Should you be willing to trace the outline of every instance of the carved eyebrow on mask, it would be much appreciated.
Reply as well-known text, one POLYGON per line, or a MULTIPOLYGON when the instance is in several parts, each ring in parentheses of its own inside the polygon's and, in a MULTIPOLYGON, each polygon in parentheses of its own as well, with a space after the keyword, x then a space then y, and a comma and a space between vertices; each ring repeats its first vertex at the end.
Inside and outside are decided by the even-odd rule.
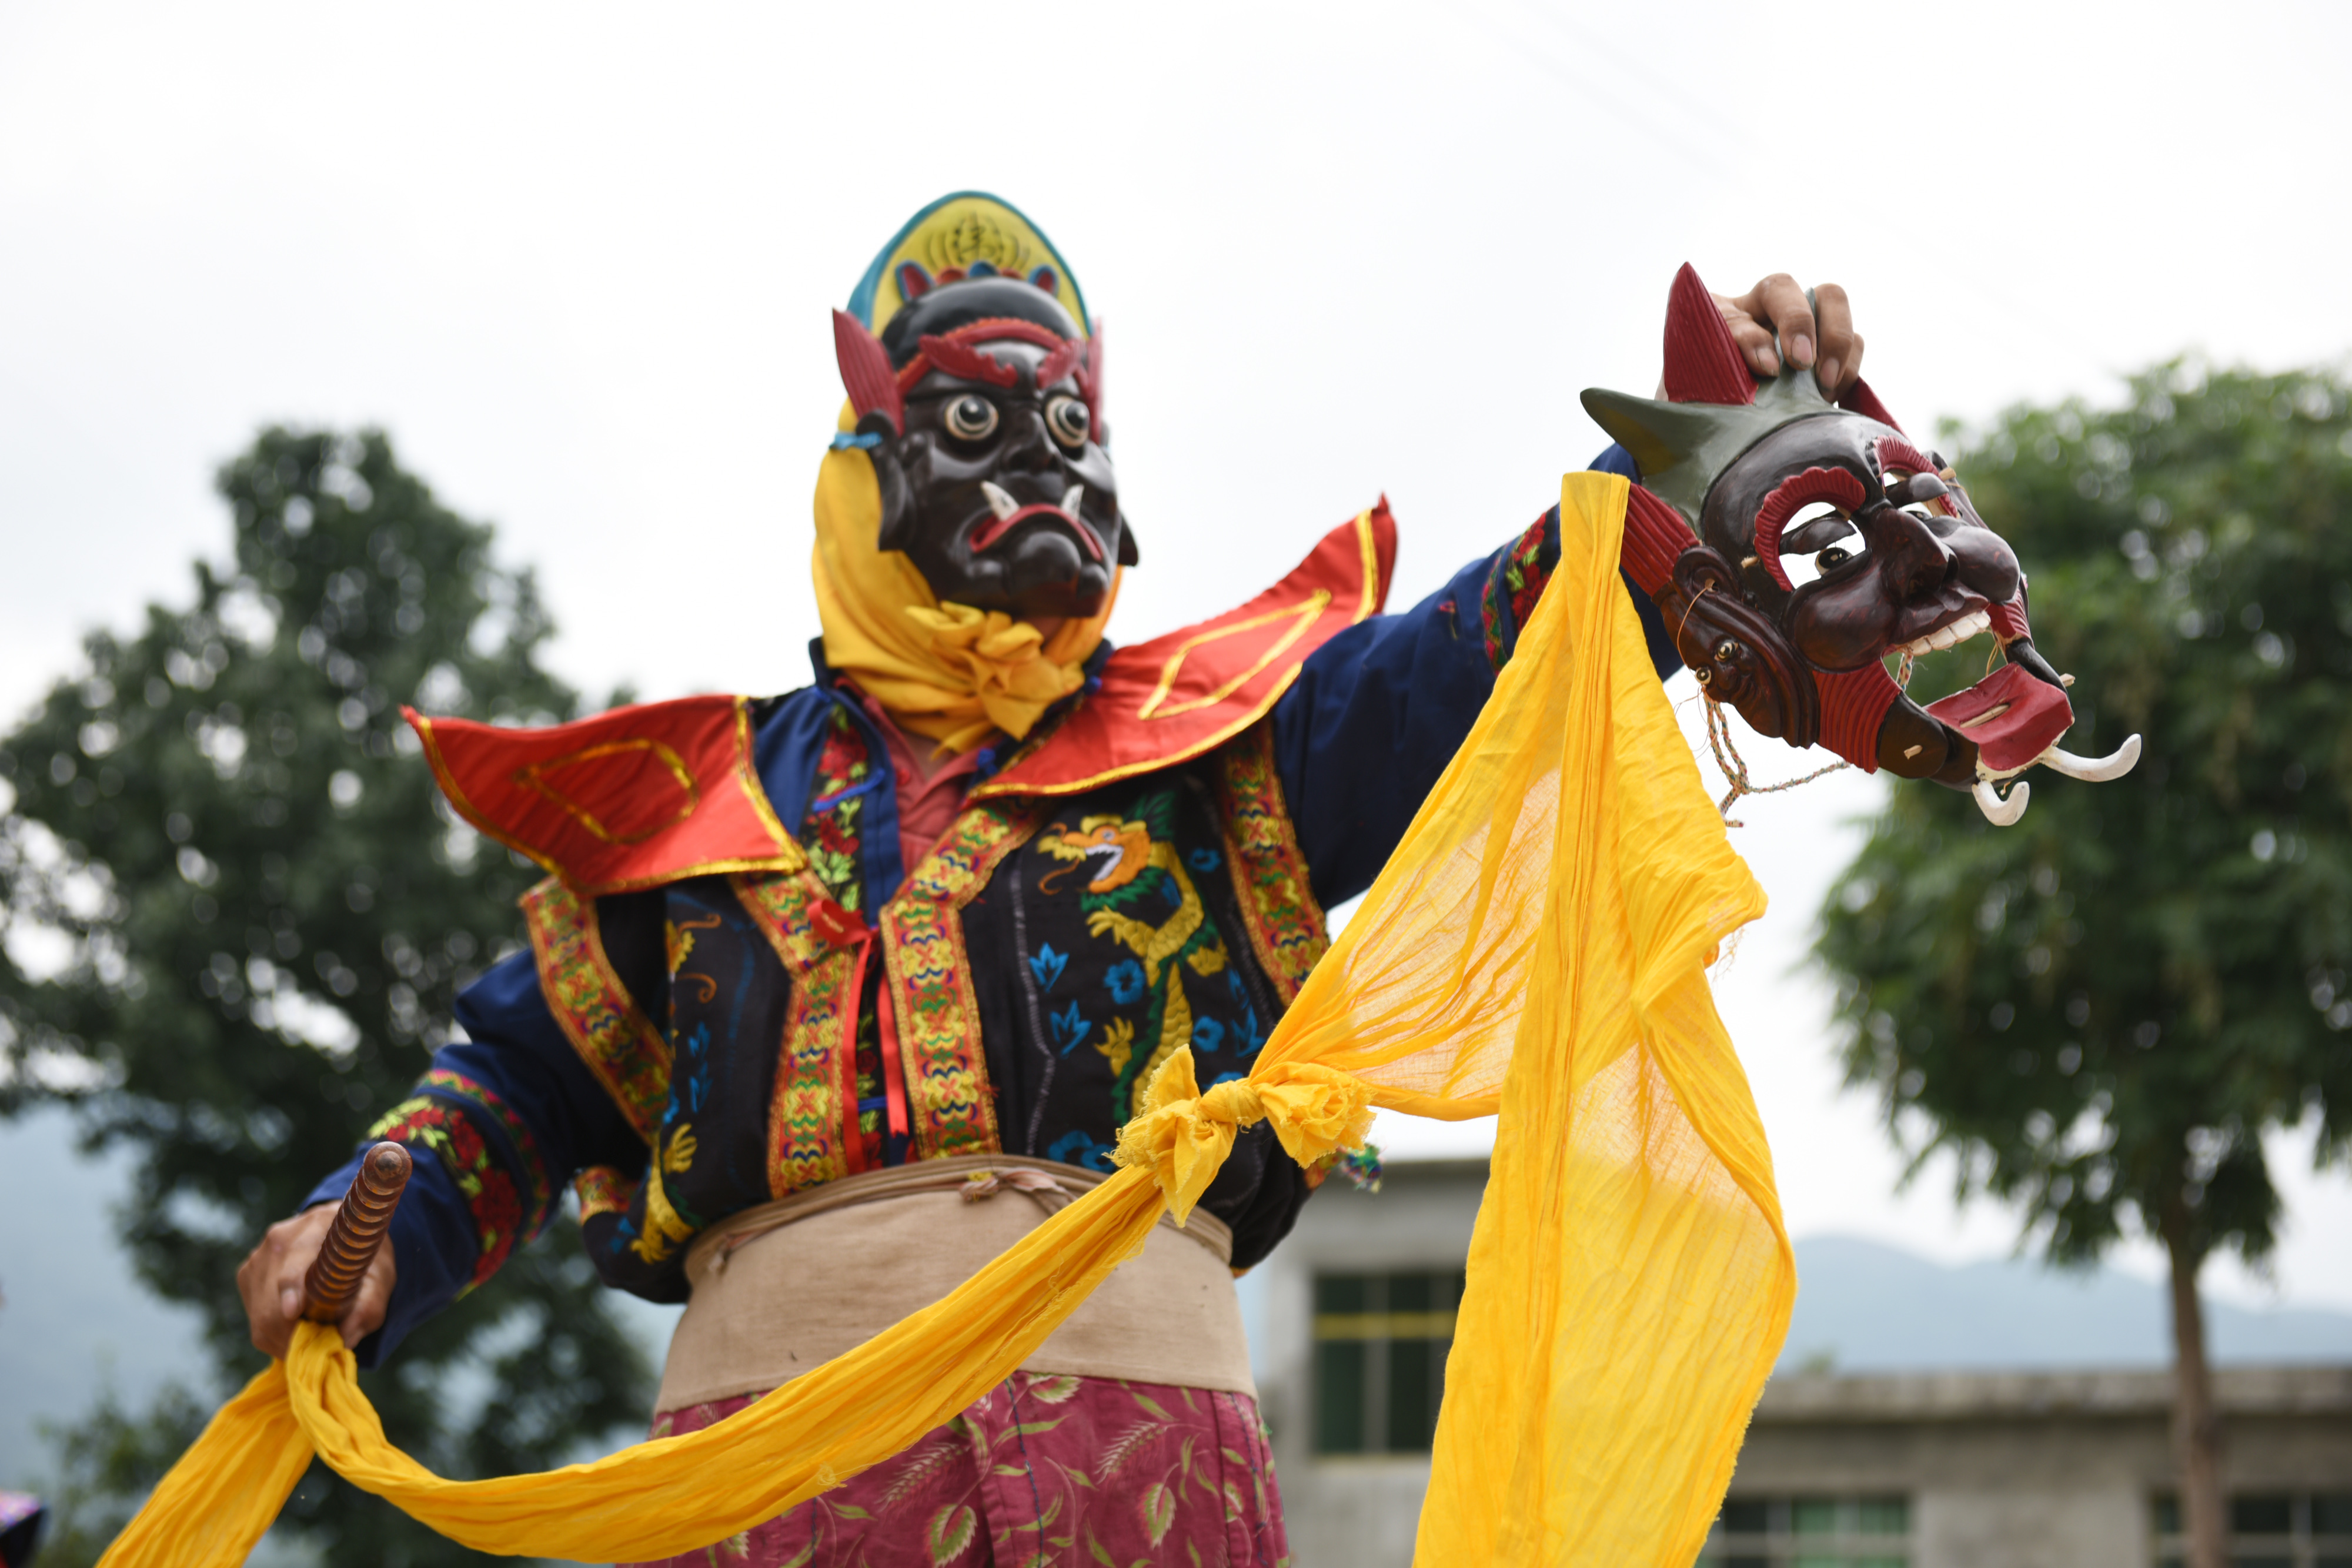
POLYGON ((1875 450, 1882 472, 1895 471, 1939 475, 1939 466, 1906 440, 1893 436, 1881 436, 1875 443, 1875 450))
POLYGON ((1757 515, 1754 532, 1756 554, 1782 590, 1794 591, 1780 559, 1782 532, 1792 517, 1806 505, 1823 500, 1850 511, 1859 508, 1869 499, 1862 481, 1846 469, 1813 467, 1782 481, 1765 499, 1757 515))

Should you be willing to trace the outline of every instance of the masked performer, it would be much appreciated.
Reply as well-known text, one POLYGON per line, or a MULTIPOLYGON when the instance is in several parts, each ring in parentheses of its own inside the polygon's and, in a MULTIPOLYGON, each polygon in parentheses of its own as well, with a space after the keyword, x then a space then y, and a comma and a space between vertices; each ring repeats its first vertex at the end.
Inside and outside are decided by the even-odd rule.
MULTIPOLYGON (((1139 562, 1108 450, 1104 342, 1062 257, 1017 211, 968 193, 935 203, 886 246, 834 324, 849 404, 817 480, 814 584, 823 622, 814 685, 776 699, 687 698, 530 732, 415 720, 446 794, 470 822, 552 873, 525 901, 531 950, 495 966, 457 1004, 466 1036, 370 1134, 428 1149, 344 1332, 368 1366, 542 1228, 569 1180, 602 1278, 653 1301, 688 1302, 663 1372, 656 1433, 700 1428, 938 1298, 1108 1169, 1117 1134, 1160 1060, 1189 1043, 1203 1084, 1242 1075, 1326 946, 1323 909, 1368 887, 1484 704, 1558 556, 1556 510, 1405 613, 1381 614, 1396 539, 1384 505, 1337 528, 1284 580, 1228 613, 1136 647, 1103 640, 1121 570, 1139 562)), ((1323 1173, 1297 1168, 1263 1124, 1246 1130, 1185 1231, 1168 1223, 1008 1382, 922 1443, 718 1552, 715 1561, 1278 1562, 1287 1551, 1230 1278, 1273 1249, 1323 1173)), ((1696 300, 1741 389, 1780 371, 1774 321, 1816 413, 1854 388, 1861 346, 1828 290, 1818 315, 1785 277, 1738 302, 1696 300)), ((1654 539, 1632 564, 1662 673, 1676 661, 1656 591, 1710 670, 1737 618, 1654 539)), ((241 1273, 257 1344, 279 1352, 327 1208, 277 1226, 241 1273)), ((1690 461, 1630 414, 1614 426, 1664 470, 1690 461)), ((1898 770, 1939 775, 1965 765, 1934 738, 1898 770)), ((1726 695, 1790 686, 1727 658, 1726 695)), ((1854 448, 1853 485, 1879 486, 1885 444, 1854 448)), ((1708 516, 1708 538, 1735 554, 1770 547, 1708 516)), ((1914 462, 1898 504, 1953 495, 1914 462)), ((2002 601, 2017 591, 2012 560, 1970 591, 2002 601)), ((1810 520, 1778 536, 1828 556, 1826 529, 1810 520)), ((1838 491, 1864 533, 1893 526, 1838 491)))

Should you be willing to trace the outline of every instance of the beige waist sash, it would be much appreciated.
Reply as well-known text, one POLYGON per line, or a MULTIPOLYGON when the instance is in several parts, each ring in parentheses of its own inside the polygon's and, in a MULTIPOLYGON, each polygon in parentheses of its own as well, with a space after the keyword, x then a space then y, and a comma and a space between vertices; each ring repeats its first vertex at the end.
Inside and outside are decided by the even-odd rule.
MULTIPOLYGON (((664 1412, 774 1387, 849 1350, 946 1295, 1056 1210, 1105 1178, 1082 1168, 1019 1155, 969 1155, 926 1161, 850 1176, 735 1215, 699 1235, 685 1264, 692 1295, 669 1346, 656 1408, 664 1412)), ((1231 1232, 1197 1208, 1181 1231, 1164 1215, 1139 1255, 1121 1265, 1021 1367, 1024 1369, 1255 1394, 1231 1271, 1231 1232)))

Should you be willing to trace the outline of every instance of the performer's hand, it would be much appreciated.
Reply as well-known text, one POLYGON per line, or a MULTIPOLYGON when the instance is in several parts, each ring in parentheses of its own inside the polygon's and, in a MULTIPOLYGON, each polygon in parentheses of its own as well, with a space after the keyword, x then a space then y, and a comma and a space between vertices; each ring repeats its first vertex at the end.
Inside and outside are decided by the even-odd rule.
POLYGON ((1845 290, 1834 284, 1821 284, 1814 292, 1819 312, 1807 304, 1804 288, 1787 273, 1766 277, 1747 293, 1735 297, 1713 296, 1751 371, 1765 379, 1780 373, 1780 358, 1774 346, 1775 329, 1793 364, 1812 369, 1823 396, 1833 402, 1859 379, 1864 340, 1854 330, 1845 290))
MULTIPOLYGON (((326 1202, 272 1226, 238 1270, 237 1281, 254 1346, 274 1358, 283 1358, 289 1344, 293 1325, 300 1319, 304 1279, 333 1220, 338 1206, 326 1202)), ((352 1346, 383 1323, 396 1277, 393 1248, 387 1243, 378 1249, 339 1326, 346 1347, 352 1346)))

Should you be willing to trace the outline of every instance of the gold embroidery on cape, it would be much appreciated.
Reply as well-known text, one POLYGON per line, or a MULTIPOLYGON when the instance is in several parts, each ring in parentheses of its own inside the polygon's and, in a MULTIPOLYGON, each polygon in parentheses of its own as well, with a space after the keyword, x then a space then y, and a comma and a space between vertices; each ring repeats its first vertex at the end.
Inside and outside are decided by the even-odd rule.
POLYGON ((593 900, 581 900, 560 879, 550 877, 530 890, 521 900, 543 993, 552 1015, 584 1063, 596 1077, 639 1136, 650 1144, 667 1100, 671 1059, 670 1046, 637 1007, 614 970, 601 941, 593 900))
POLYGON ((1272 752, 1272 726, 1264 723, 1223 750, 1217 780, 1227 852, 1244 923, 1254 951, 1286 1007, 1296 999, 1300 987, 1329 945, 1326 918, 1311 890, 1308 869, 1287 812, 1272 752))
POLYGON ((985 885, 1003 858, 1028 840, 1044 814, 1042 802, 1018 798, 971 803, 880 914, 887 967, 896 1009, 912 1133, 918 1158, 999 1151, 999 1136, 962 925, 962 909, 985 885))
POLYGON ((772 1196, 777 1197, 850 1174, 846 1140, 855 1113, 855 1061, 850 1014, 860 1000, 852 991, 856 950, 829 944, 813 923, 813 910, 828 896, 811 871, 795 874, 740 873, 731 879, 739 897, 792 977, 787 1014, 768 1120, 767 1173, 772 1196))
POLYGON ((643 842, 689 817, 700 803, 700 789, 675 748, 647 737, 603 742, 541 763, 532 763, 517 769, 512 776, 515 783, 535 791, 565 811, 591 834, 607 844, 628 845, 643 842), (685 802, 669 817, 642 830, 625 833, 614 831, 584 807, 546 779, 549 773, 578 764, 634 753, 648 753, 667 770, 683 794, 685 802))
POLYGON ((1188 638, 1165 663, 1156 687, 1137 711, 1138 719, 1169 718, 1221 704, 1265 669, 1304 635, 1332 601, 1331 591, 1318 588, 1301 604, 1274 611, 1188 638), (1286 619, 1293 622, 1249 667, 1202 696, 1172 703, 1167 702, 1184 662, 1195 649, 1286 619))

